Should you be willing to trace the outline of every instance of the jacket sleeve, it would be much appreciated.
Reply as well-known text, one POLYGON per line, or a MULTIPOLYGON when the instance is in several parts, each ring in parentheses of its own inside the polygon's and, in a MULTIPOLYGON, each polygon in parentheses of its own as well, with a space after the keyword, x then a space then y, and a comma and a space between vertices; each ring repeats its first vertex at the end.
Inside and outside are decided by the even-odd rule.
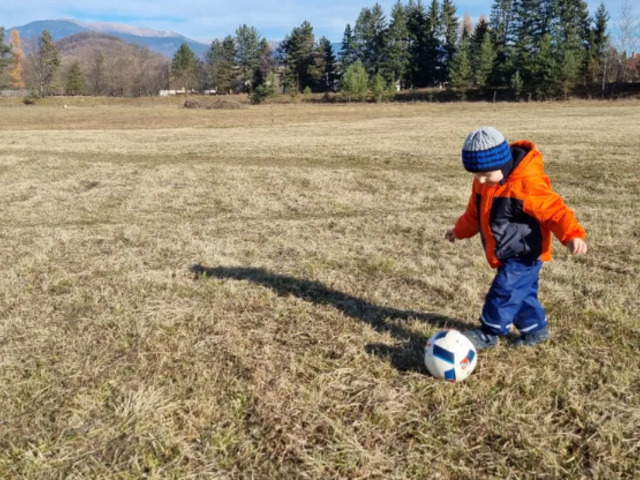
POLYGON ((549 179, 545 176, 541 176, 540 179, 534 182, 527 182, 526 191, 523 208, 525 213, 534 217, 547 228, 552 231, 562 244, 565 244, 572 239, 577 237, 583 239, 587 236, 584 229, 577 221, 573 211, 565 205, 560 195, 553 191, 549 179))
POLYGON ((462 216, 456 221, 454 229, 455 236, 460 239, 464 239, 472 237, 478 233, 480 227, 476 202, 475 181, 474 182, 474 187, 472 187, 472 191, 466 210, 462 216))

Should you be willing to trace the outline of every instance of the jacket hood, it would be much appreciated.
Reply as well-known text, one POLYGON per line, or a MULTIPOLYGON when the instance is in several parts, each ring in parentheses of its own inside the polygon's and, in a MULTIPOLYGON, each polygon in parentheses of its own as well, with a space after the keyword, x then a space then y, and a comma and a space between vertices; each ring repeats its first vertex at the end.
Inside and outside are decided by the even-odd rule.
POLYGON ((533 142, 522 140, 512 143, 510 146, 513 152, 519 152, 521 156, 524 151, 524 155, 509 175, 509 179, 516 178, 544 175, 543 157, 533 142))

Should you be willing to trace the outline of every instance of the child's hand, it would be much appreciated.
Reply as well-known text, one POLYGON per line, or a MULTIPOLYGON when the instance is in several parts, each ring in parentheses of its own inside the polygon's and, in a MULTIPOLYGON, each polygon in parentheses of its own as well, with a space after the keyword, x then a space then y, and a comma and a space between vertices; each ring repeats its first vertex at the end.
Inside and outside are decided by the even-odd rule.
POLYGON ((455 241, 457 238, 455 234, 453 229, 449 230, 445 233, 445 239, 451 242, 451 243, 455 242, 455 241))
POLYGON ((587 254, 587 246, 585 241, 577 237, 570 240, 566 245, 569 250, 571 254, 576 255, 587 254))

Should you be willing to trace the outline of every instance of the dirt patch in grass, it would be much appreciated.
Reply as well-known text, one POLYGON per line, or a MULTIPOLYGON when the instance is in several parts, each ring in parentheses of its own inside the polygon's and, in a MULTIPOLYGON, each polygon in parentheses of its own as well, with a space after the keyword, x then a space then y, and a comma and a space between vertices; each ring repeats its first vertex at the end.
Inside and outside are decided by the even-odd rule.
POLYGON ((188 109, 196 109, 219 110, 238 110, 244 107, 241 103, 231 99, 219 99, 212 101, 208 101, 189 99, 184 102, 183 106, 188 109))

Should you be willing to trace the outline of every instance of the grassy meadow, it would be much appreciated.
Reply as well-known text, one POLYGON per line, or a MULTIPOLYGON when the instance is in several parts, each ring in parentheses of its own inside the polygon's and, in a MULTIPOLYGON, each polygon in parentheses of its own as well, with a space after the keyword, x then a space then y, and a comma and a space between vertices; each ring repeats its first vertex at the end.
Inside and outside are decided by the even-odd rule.
POLYGON ((0 479, 640 479, 640 161, 640 101, 513 104, 248 105, 238 110, 187 110, 175 99, 116 101, 66 98, 28 107, 8 99, 0 103, 0 479), (537 348, 513 349, 506 344, 480 353, 476 372, 464 383, 450 384, 430 378, 421 359, 426 338, 442 327, 474 327, 493 273, 485 261, 478 238, 450 244, 442 238, 466 206, 472 178, 461 167, 460 148, 467 132, 482 125, 494 125, 511 140, 530 139, 541 149, 553 184, 588 231, 589 255, 574 258, 554 239, 554 260, 542 269, 540 295, 550 320, 551 342, 537 348))

